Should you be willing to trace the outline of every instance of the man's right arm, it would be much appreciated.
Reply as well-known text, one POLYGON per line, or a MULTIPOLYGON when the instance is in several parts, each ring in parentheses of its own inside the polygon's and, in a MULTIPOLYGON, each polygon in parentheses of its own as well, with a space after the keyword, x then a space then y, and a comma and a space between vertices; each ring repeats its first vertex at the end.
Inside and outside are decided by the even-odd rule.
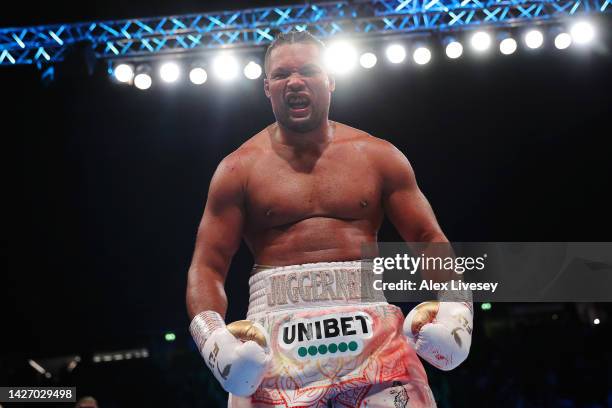
POLYGON ((207 365, 215 377, 226 391, 239 396, 248 396, 255 392, 264 377, 270 359, 265 336, 265 329, 252 322, 237 322, 226 326, 224 320, 227 304, 224 284, 232 258, 240 244, 245 217, 244 173, 240 161, 240 153, 235 152, 224 159, 218 167, 211 181, 203 217, 198 230, 195 250, 188 275, 187 294, 187 308, 191 320, 190 331, 197 346, 207 365), (243 335, 255 331, 261 342, 242 340, 243 335))
POLYGON ((224 317, 227 309, 227 300, 224 288, 224 284, 231 261, 240 244, 245 215, 243 177, 239 153, 235 152, 224 159, 219 165, 211 181, 204 213, 198 230, 194 253, 188 275, 186 302, 189 316, 191 320, 202 311, 214 311, 224 317))

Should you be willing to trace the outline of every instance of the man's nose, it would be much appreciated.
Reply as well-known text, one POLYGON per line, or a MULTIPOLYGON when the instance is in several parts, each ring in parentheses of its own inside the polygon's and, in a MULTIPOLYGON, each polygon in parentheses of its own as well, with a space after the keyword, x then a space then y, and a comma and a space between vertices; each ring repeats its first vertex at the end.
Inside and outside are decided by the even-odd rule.
POLYGON ((298 74, 296 73, 289 76, 287 85, 289 89, 293 90, 297 90, 302 89, 305 85, 303 78, 298 74))

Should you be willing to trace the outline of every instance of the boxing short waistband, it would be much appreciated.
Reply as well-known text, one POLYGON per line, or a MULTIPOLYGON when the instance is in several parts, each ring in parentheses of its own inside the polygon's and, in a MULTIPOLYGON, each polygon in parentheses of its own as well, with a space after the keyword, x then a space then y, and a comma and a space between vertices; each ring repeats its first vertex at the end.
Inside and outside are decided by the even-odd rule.
POLYGON ((249 279, 250 296, 247 319, 253 319, 260 313, 270 313, 296 309, 362 304, 387 303, 381 291, 373 290, 371 282, 367 281, 371 275, 367 273, 361 274, 362 261, 349 261, 345 262, 327 262, 277 267, 273 267, 256 272, 249 279))

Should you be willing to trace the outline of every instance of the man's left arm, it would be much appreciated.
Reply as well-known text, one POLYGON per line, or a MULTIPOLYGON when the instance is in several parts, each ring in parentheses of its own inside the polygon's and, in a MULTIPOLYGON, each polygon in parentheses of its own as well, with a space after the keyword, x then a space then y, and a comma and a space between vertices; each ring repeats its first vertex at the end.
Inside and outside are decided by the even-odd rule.
POLYGON ((429 202, 418 187, 413 169, 406 157, 392 145, 386 148, 389 154, 386 158, 381 158, 381 175, 383 179, 383 203, 386 214, 406 242, 448 242, 437 221, 429 202))
MULTIPOLYGON (((437 221, 430 204, 419 188, 412 167, 404 154, 388 142, 381 142, 377 156, 379 170, 383 188, 383 205, 386 215, 406 242, 411 243, 438 243, 442 245, 432 245, 424 249, 427 256, 453 256, 450 246, 443 244, 448 242, 437 221)), ((444 270, 428 270, 423 272, 423 278, 429 279, 439 282, 445 282, 452 279, 452 274, 444 270)))
MULTIPOLYGON (((470 349, 473 324, 473 307, 471 301, 456 302, 439 300, 420 304, 409 313, 404 323, 404 333, 419 355, 434 366, 443 370, 450 370, 456 367, 467 358, 470 349)), ((387 216, 405 241, 424 243, 449 243, 439 225, 430 204, 418 187, 413 169, 405 156, 388 142, 381 142, 380 150, 385 153, 377 156, 377 166, 380 170, 383 188, 383 205, 387 216)), ((439 270, 429 270, 423 272, 423 278, 441 282, 449 281, 455 277, 453 271, 439 270)), ((424 249, 425 256, 454 256, 450 245, 434 245, 424 249)))

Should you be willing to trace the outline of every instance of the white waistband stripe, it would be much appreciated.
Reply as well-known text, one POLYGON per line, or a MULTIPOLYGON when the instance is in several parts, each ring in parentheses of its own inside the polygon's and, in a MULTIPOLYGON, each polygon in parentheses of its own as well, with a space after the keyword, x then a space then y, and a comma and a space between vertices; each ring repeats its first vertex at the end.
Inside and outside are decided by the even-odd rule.
POLYGON ((323 307, 328 306, 358 304, 368 302, 386 302, 381 292, 373 290, 371 285, 362 281, 368 278, 369 274, 361 274, 361 261, 351 261, 349 262, 329 262, 287 266, 268 269, 255 273, 249 280, 250 293, 249 306, 247 317, 251 319, 255 314, 302 308, 323 307))

